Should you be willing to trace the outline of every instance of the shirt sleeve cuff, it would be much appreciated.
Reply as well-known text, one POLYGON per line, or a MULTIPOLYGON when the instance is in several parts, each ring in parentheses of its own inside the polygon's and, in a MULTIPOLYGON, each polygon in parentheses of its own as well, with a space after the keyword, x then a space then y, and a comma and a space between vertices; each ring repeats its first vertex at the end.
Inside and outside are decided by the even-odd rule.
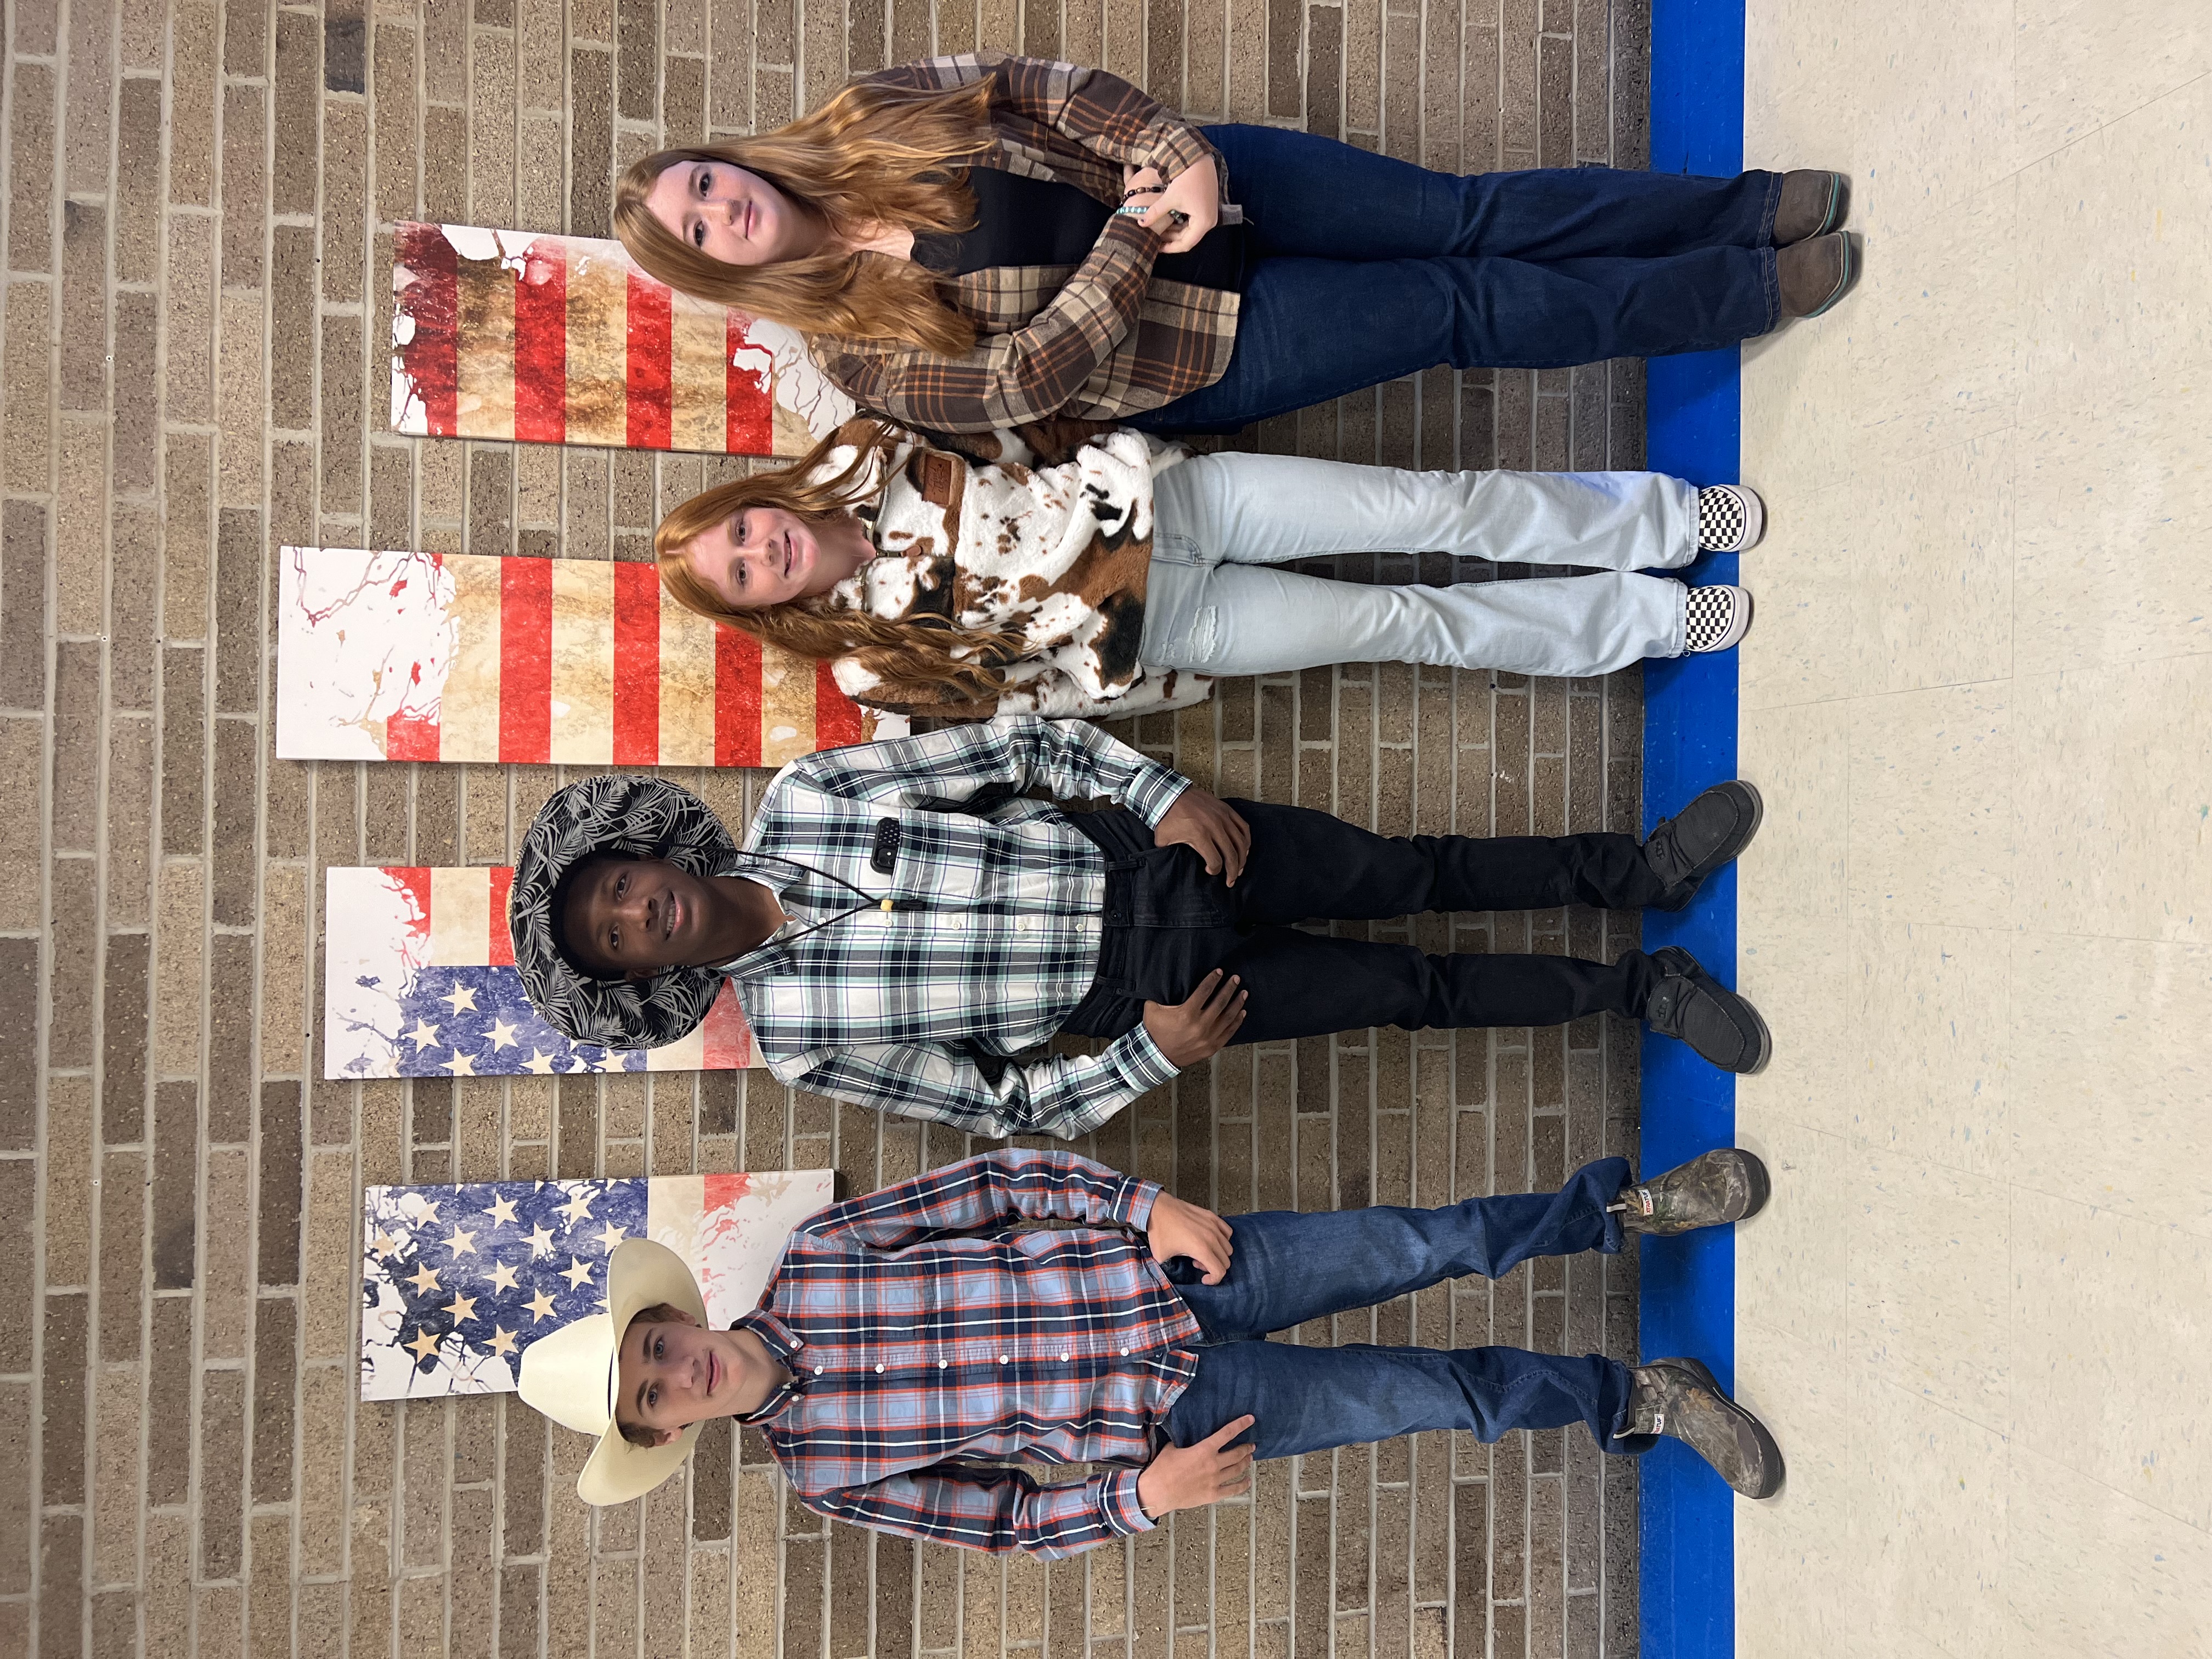
POLYGON ((1122 805, 1145 820, 1148 826, 1156 829, 1176 801, 1191 785, 1191 780, 1158 763, 1147 762, 1124 792, 1122 805))
POLYGON ((1215 148, 1196 127, 1176 120, 1160 123, 1149 148, 1152 163, 1170 182, 1199 161, 1215 156, 1215 148))
POLYGON ((1138 1493, 1140 1469, 1123 1469, 1106 1477, 1101 1500, 1103 1510, 1109 1526, 1124 1535, 1153 1530, 1157 1523, 1145 1514, 1138 1493))
POLYGON ((1181 1069, 1167 1060, 1141 1022, 1113 1042, 1106 1051, 1129 1086, 1139 1094, 1163 1085, 1176 1078, 1181 1069))

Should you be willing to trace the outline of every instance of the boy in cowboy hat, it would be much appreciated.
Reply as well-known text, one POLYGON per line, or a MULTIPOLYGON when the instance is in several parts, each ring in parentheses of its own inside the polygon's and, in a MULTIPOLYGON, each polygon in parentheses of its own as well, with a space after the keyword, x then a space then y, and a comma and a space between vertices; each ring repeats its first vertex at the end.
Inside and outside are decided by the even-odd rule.
POLYGON ((1759 798, 1741 781, 1710 788, 1641 843, 1630 836, 1385 838, 1308 808, 1220 799, 1086 723, 1020 717, 809 755, 783 769, 768 788, 741 850, 705 804, 673 784, 648 777, 592 777, 559 790, 538 812, 518 857, 508 908, 515 962, 528 996, 548 1022, 577 1041, 631 1049, 675 1042, 700 1023, 727 978, 770 1071, 785 1084, 983 1136, 1077 1135, 1226 1045, 1371 1027, 1543 1026, 1604 1011, 1639 1018, 1727 1070, 1756 1070, 1771 1044, 1758 1012, 1679 948, 1625 953, 1612 964, 1545 955, 1452 954, 1297 931, 1302 920, 1384 920, 1421 910, 1508 910, 1566 905, 1680 908, 1757 830, 1759 798), (1017 1058, 1061 1031, 1111 1040, 1099 1054, 1017 1058), (1066 814, 1038 794, 1116 802, 1106 811, 1066 814))
POLYGON ((1557 1194, 1477 1198, 1444 1207, 1219 1216, 1074 1154, 1007 1150, 977 1156, 818 1212, 794 1230, 756 1309, 724 1331, 709 1330, 698 1289, 679 1257, 649 1240, 624 1241, 610 1259, 606 1312, 578 1322, 525 1349, 519 1386, 526 1402, 599 1442, 577 1483, 586 1503, 614 1504, 645 1494, 677 1469, 707 1419, 726 1415, 757 1427, 802 1503, 842 1521, 981 1550, 1063 1557, 1246 1489, 1252 1462, 1450 1427, 1492 1442, 1511 1429, 1586 1425, 1605 1450, 1637 1454, 1667 1435, 1691 1446, 1739 1493, 1761 1498, 1778 1489, 1784 1464, 1771 1435, 1693 1358, 1631 1366, 1595 1353, 1573 1358, 1504 1348, 1314 1347, 1267 1341, 1265 1335, 1473 1273, 1496 1278, 1531 1255, 1619 1251, 1627 1233, 1673 1234, 1753 1215, 1769 1194, 1765 1167, 1750 1153, 1724 1148, 1638 1186, 1619 1158, 1586 1165, 1557 1194), (1041 1485, 1024 1464, 1093 1466, 1079 1482, 1041 1485))

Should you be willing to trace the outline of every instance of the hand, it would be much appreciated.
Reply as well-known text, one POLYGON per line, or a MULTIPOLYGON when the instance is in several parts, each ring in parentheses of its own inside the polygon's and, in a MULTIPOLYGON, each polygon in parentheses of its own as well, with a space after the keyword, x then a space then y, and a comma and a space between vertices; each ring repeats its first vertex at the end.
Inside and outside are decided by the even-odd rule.
POLYGON ((1192 164, 1173 179, 1153 204, 1140 222, 1164 236, 1161 252, 1179 253, 1192 250, 1218 223, 1219 206, 1218 173, 1214 161, 1209 156, 1192 164), (1170 222, 1169 216, 1176 211, 1188 216, 1178 228, 1170 222))
POLYGON ((1250 1428, 1256 1419, 1249 1414, 1235 1419, 1209 1437, 1185 1449, 1170 1446, 1160 1451, 1141 1472, 1138 1484, 1139 1501, 1149 1517, 1157 1520, 1175 1510, 1205 1506, 1249 1490, 1252 1483, 1254 1448, 1249 1444, 1224 1450, 1224 1443, 1250 1428))
POLYGON ((1231 1224, 1214 1212, 1163 1193, 1156 1198, 1146 1231, 1152 1256, 1164 1266, 1178 1257, 1187 1257, 1203 1270, 1203 1283, 1217 1285, 1227 1276, 1233 1251, 1231 1224))
POLYGON ((1210 971, 1188 1000, 1180 1006, 1146 1001, 1143 1018, 1145 1028, 1167 1061, 1180 1070, 1210 1057, 1225 1047, 1244 1020, 1246 996, 1234 975, 1224 979, 1221 969, 1210 971))
POLYGON ((1136 191, 1158 192, 1164 188, 1165 181, 1157 168, 1151 166, 1136 167, 1125 165, 1123 171, 1123 182, 1125 196, 1136 191))
POLYGON ((1200 854, 1209 874, 1225 872, 1227 885, 1233 886, 1247 864, 1251 842, 1250 826, 1221 799, 1194 783, 1178 797, 1154 830, 1155 846, 1188 845, 1200 854))

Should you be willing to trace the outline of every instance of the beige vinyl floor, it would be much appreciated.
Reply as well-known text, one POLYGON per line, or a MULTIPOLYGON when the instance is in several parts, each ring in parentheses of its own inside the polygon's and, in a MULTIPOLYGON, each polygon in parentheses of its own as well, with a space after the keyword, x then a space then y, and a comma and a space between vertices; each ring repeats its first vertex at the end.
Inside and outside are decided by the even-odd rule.
POLYGON ((1741 767, 1767 793, 1766 826, 1743 862, 1740 976, 1773 1024, 1776 1060, 1739 1090, 1740 1133, 1776 1170, 1773 1206, 1738 1241, 1738 1379, 1784 1444, 1790 1479, 1778 1499, 1736 1510, 1740 1654, 2124 1658, 2212 1654, 2212 9, 2204 0, 1757 0, 1748 22, 1746 161, 1848 169, 1868 274, 1842 307, 1746 351, 1742 473, 1770 501, 1770 538, 1744 562, 1759 610, 1741 656, 1741 767))

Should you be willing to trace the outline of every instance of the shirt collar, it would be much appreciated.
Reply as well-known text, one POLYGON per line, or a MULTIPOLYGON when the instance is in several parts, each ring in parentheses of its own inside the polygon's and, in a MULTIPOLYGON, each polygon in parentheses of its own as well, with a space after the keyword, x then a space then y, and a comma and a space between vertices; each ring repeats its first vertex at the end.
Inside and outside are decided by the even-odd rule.
POLYGON ((763 1309, 757 1309, 734 1321, 730 1328, 751 1330, 785 1369, 787 1380, 755 1411, 737 1416, 737 1422, 749 1425, 764 1422, 780 1415, 789 1407, 801 1390, 802 1369, 794 1358, 804 1345, 775 1315, 763 1309))

